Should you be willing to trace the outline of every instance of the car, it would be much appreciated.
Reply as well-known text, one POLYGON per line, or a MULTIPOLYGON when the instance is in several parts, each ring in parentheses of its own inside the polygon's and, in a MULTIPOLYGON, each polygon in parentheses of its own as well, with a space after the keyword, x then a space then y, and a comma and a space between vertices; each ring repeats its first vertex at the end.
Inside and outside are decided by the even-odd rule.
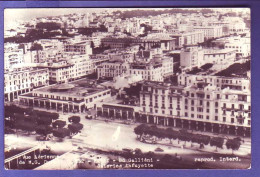
POLYGON ((93 117, 89 115, 88 115, 84 117, 87 119, 90 120, 94 119, 93 118, 93 117))
POLYGON ((164 150, 162 148, 158 147, 153 151, 158 152, 164 152, 164 150))
POLYGON ((124 121, 123 124, 130 125, 130 122, 128 121, 124 121))
POLYGON ((122 151, 125 152, 133 152, 134 150, 130 148, 123 148, 122 151))
POLYGON ((36 136, 36 140, 39 141, 46 141, 46 136, 36 136))

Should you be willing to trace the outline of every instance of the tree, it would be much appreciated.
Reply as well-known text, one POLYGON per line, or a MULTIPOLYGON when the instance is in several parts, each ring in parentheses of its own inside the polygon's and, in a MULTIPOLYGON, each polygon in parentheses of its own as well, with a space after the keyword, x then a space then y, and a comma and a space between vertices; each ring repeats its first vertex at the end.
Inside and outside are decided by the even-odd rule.
POLYGON ((239 140, 235 139, 228 139, 226 143, 227 150, 228 149, 232 149, 232 155, 233 153, 234 150, 238 150, 240 148, 241 142, 239 140))
POLYGON ((42 44, 34 43, 31 48, 31 49, 29 50, 34 51, 42 50, 44 48, 40 45, 42 44))
POLYGON ((59 118, 59 114, 57 113, 52 113, 44 111, 40 111, 36 110, 33 112, 35 112, 37 116, 44 117, 48 117, 52 119, 53 120, 57 120, 59 118))
POLYGON ((65 128, 57 128, 59 129, 54 129, 53 132, 53 136, 58 137, 60 140, 61 142, 63 138, 70 135, 70 133, 69 129, 65 128))
POLYGON ((37 132, 35 133, 41 134, 46 136, 46 135, 51 133, 53 129, 51 126, 45 125, 41 125, 37 126, 35 130, 37 132))
POLYGON ((148 127, 146 124, 140 124, 142 125, 138 125, 138 126, 134 128, 134 132, 137 136, 138 138, 138 135, 140 139, 140 137, 145 131, 148 127))
POLYGON ((180 131, 178 139, 185 142, 185 146, 186 144, 186 142, 191 140, 192 135, 189 133, 181 133, 180 131))
POLYGON ((134 154, 137 156, 141 156, 143 154, 141 150, 142 149, 137 148, 134 150, 134 154))
POLYGON ((173 136, 172 137, 173 132, 173 129, 171 128, 167 128, 164 132, 165 134, 165 138, 166 136, 169 140, 171 144, 173 142, 171 141, 173 136))
POLYGON ((69 128, 70 132, 74 134, 74 133, 78 133, 79 131, 83 129, 83 124, 77 123, 73 123, 68 125, 68 130, 69 128))
POLYGON ((61 120, 56 120, 56 121, 52 123, 53 128, 63 128, 66 124, 66 122, 61 120))
POLYGON ((36 123, 32 122, 22 121, 20 121, 18 126, 19 128, 28 132, 28 134, 31 132, 35 131, 36 123))
POLYGON ((210 142, 210 146, 216 146, 216 152, 218 147, 221 148, 222 148, 224 141, 224 139, 220 137, 214 137, 212 138, 211 138, 210 142))
POLYGON ((68 120, 69 122, 78 123, 80 122, 80 117, 78 116, 72 116, 68 118, 68 120))
POLYGON ((50 125, 52 123, 52 119, 48 117, 38 117, 37 120, 37 124, 40 125, 50 125))

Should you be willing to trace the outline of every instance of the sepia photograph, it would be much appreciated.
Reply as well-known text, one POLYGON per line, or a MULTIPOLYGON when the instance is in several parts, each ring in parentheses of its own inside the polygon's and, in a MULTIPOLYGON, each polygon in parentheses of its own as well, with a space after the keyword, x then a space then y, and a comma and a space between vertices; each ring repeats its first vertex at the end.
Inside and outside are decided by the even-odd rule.
POLYGON ((64 170, 105 169, 113 170, 122 169, 251 169, 251 27, 250 8, 5 8, 4 14, 4 169, 9 170, 64 170))

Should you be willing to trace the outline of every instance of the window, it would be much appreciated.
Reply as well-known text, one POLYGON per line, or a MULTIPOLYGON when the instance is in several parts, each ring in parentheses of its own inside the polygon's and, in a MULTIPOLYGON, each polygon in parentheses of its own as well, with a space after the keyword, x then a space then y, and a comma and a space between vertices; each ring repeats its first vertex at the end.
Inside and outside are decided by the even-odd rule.
POLYGON ((218 121, 218 116, 215 116, 215 120, 218 121))
POLYGON ((207 102, 207 106, 210 106, 210 104, 211 103, 207 102))
POLYGON ((215 113, 218 113, 218 109, 215 109, 215 113))
POLYGON ((223 117, 223 122, 226 122, 226 117, 223 117))
POLYGON ((206 116, 207 121, 209 118, 209 116, 206 116))
POLYGON ((188 113, 186 111, 185 113, 185 117, 188 117, 188 113))
POLYGON ((194 95, 195 94, 191 93, 191 97, 194 97, 194 95))
POLYGON ((166 111, 162 110, 162 114, 165 114, 165 112, 166 111))
POLYGON ((234 118, 231 118, 231 123, 234 123, 234 118))
POLYGON ((191 114, 191 117, 194 118, 194 114, 191 114))
POLYGON ((194 100, 193 101, 192 99, 191 104, 194 105, 194 100))
POLYGON ((173 115, 172 111, 170 111, 170 115, 173 115))
POLYGON ((215 107, 218 107, 218 102, 215 102, 215 107))
POLYGON ((147 111, 146 110, 144 106, 143 108, 143 112, 147 111))
POLYGON ((210 99, 210 95, 207 95, 207 99, 210 99))
POLYGON ((207 109, 207 113, 211 112, 209 111, 211 110, 207 109))
POLYGON ((248 120, 248 125, 251 125, 251 120, 248 120))
POLYGON ((191 110, 194 111, 194 107, 191 107, 191 110))
POLYGON ((165 104, 163 102, 162 107, 162 109, 165 109, 165 104))
POLYGON ((151 109, 150 107, 150 113, 154 112, 153 111, 152 107, 151 109))
POLYGON ((217 94, 217 99, 220 99, 220 94, 217 94))

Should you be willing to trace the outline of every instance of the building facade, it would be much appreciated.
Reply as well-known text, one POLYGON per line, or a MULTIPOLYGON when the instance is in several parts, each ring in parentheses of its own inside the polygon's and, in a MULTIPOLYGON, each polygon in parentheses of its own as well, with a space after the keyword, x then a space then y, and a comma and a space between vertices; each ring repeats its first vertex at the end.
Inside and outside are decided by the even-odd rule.
POLYGON ((203 131, 207 131, 215 133, 224 133, 245 136, 250 136, 251 116, 251 98, 249 92, 241 91, 236 91, 209 86, 203 82, 197 84, 191 87, 173 86, 169 84, 145 82, 140 93, 140 105, 142 109, 138 118, 140 122, 156 124, 203 131))
POLYGON ((20 68, 8 72, 4 74, 4 89, 5 101, 12 101, 15 99, 17 99, 20 94, 29 92, 35 88, 44 86, 49 84, 49 72, 47 68, 42 69, 40 68, 20 68))

